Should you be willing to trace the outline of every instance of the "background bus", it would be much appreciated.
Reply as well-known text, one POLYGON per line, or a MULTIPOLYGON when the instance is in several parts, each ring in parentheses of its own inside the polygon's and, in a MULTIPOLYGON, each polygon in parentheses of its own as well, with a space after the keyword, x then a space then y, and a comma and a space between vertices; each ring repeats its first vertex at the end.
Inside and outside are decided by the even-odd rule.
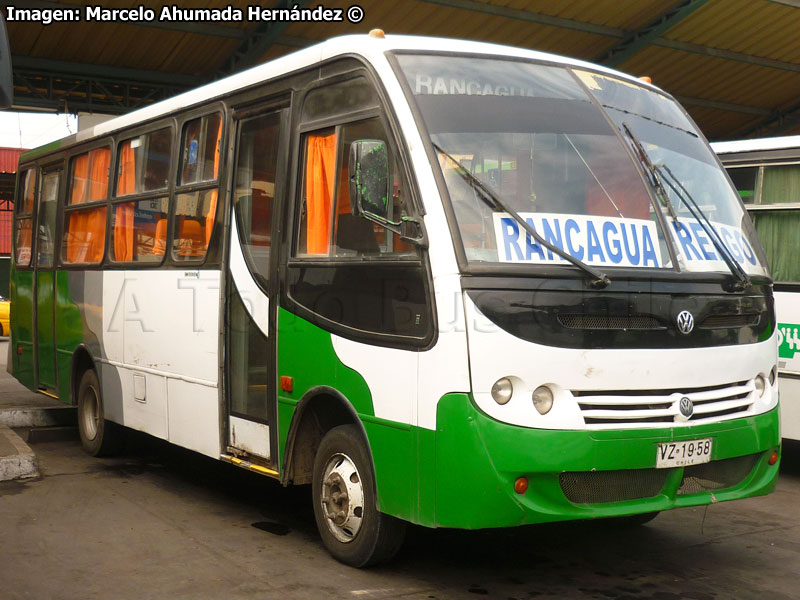
POLYGON ((714 143, 712 147, 720 158, 752 218, 768 258, 773 276, 778 327, 779 355, 778 365, 781 394, 781 428, 783 438, 800 440, 800 136, 790 136, 714 143))
POLYGON ((387 559, 402 543, 405 521, 431 527, 483 528, 600 517, 651 518, 661 510, 767 494, 775 487, 779 454, 773 305, 765 260, 751 223, 707 143, 674 100, 653 86, 623 74, 563 57, 480 43, 375 34, 325 42, 103 124, 21 156, 16 201, 10 370, 25 386, 77 404, 80 436, 87 451, 99 455, 116 449, 122 425, 291 484, 311 484, 315 518, 326 549, 346 564, 361 566, 387 559))

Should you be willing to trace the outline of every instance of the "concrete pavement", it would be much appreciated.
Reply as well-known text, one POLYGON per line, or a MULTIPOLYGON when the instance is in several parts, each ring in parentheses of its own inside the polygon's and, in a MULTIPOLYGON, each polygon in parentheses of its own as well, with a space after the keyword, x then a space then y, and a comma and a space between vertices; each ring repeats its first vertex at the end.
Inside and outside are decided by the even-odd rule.
POLYGON ((10 428, 39 427, 53 426, 73 419, 74 409, 65 406, 56 400, 43 394, 31 392, 14 379, 6 370, 8 338, 0 338, 0 481, 31 478, 39 476, 38 463, 35 454, 20 436, 10 428))

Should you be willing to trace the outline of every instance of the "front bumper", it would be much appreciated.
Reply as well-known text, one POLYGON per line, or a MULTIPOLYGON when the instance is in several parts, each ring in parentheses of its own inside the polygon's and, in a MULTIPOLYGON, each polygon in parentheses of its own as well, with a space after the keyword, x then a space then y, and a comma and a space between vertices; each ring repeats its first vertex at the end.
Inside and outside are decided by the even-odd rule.
POLYGON ((712 424, 639 430, 573 431, 532 429, 503 423, 482 414, 467 394, 450 394, 440 400, 437 408, 435 526, 474 529, 566 520, 631 515, 767 494, 773 490, 777 481, 779 461, 774 466, 767 463, 771 452, 780 450, 778 409, 752 417, 712 424), (713 438, 712 460, 706 467, 655 469, 658 442, 713 438), (530 485, 524 495, 514 492, 514 481, 521 476, 527 477, 530 485))

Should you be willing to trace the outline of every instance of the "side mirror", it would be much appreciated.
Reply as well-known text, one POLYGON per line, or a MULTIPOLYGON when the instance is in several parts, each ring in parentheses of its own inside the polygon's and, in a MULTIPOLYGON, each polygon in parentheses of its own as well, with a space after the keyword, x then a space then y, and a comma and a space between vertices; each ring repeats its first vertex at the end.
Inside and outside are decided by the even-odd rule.
POLYGON ((11 61, 11 56, 7 31, 4 17, 0 13, 0 108, 5 109, 10 108, 13 102, 13 79, 11 61))
POLYGON ((351 209, 354 214, 373 218, 379 222, 389 222, 391 199, 389 187, 389 176, 388 155, 385 140, 363 139, 351 142, 349 161, 351 209))
POLYGON ((351 143, 349 157, 349 183, 351 210, 353 214, 373 222, 398 235, 404 240, 422 247, 427 247, 427 239, 421 220, 403 215, 398 221, 391 220, 392 197, 390 183, 387 144, 384 140, 370 139, 361 139, 351 143))

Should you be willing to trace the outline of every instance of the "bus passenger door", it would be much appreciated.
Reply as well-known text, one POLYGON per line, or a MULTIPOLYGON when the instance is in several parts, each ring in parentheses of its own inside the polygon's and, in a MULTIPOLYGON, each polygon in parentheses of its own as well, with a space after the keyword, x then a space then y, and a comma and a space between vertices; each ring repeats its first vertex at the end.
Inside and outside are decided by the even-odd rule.
POLYGON ((276 389, 275 333, 277 280, 275 276, 276 252, 272 250, 273 228, 273 214, 277 214, 276 203, 281 197, 283 181, 277 176, 285 170, 285 121, 288 116, 284 104, 234 113, 236 132, 235 162, 231 195, 232 205, 227 304, 227 387, 228 408, 227 453, 246 458, 252 463, 273 469, 277 467, 276 389))
POLYGON ((61 169, 43 171, 40 189, 36 233, 34 301, 35 305, 34 344, 36 359, 36 383, 38 388, 52 391, 56 390, 55 319, 55 262, 56 256, 55 239, 58 192, 62 173, 61 169))

